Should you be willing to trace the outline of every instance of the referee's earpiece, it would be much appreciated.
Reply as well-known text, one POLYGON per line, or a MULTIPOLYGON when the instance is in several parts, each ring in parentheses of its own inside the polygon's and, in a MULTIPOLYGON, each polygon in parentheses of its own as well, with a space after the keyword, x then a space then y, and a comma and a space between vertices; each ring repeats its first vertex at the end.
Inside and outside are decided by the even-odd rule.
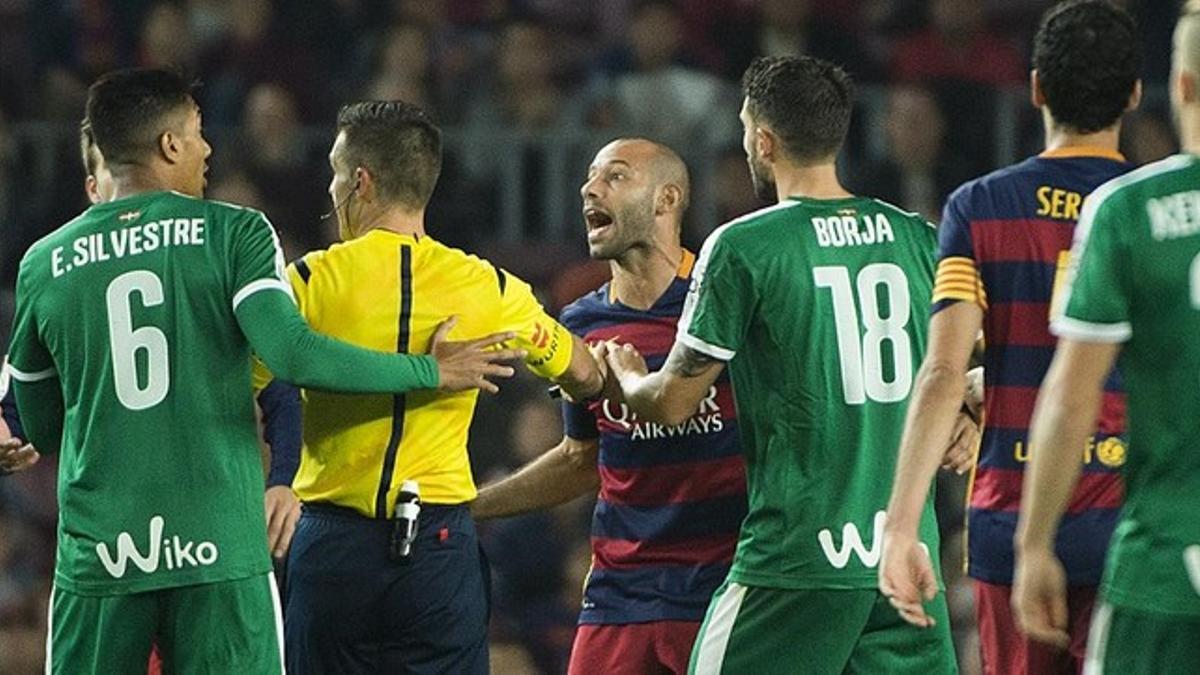
POLYGON ((340 202, 334 204, 334 208, 320 217, 320 220, 325 220, 333 216, 344 206, 348 203, 351 198, 361 187, 361 179, 360 177, 352 188, 340 202))

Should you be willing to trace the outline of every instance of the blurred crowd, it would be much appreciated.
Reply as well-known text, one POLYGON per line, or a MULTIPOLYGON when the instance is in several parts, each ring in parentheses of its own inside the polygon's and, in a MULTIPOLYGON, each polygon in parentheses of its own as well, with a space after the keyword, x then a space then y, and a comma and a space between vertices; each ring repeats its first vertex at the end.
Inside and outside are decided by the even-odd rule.
MULTIPOLYGON (((319 217, 329 209, 327 158, 336 108, 358 98, 398 98, 422 104, 446 131, 447 161, 427 219, 432 236, 492 258, 537 283, 548 307, 557 308, 606 279, 607 266, 586 260, 577 190, 594 149, 619 134, 647 136, 671 145, 687 159, 701 193, 685 226, 685 243, 695 248, 720 221, 757 208, 741 147, 738 78, 755 55, 807 53, 844 65, 863 92, 841 169, 851 187, 937 219, 943 200, 957 184, 1040 148, 1040 119, 1025 94, 1031 35, 1049 0, 308 0, 0 0, 0 338, 7 339, 15 266, 25 247, 85 207, 77 133, 87 86, 98 74, 122 66, 172 66, 194 76, 212 154, 207 196, 263 209, 279 229, 289 257, 329 244, 337 236, 333 220, 319 217)), ((563 672, 588 559, 589 504, 574 504, 548 513, 489 524, 482 531, 495 574, 494 616, 496 672, 563 672)), ((48 457, 31 472, 0 480, 0 672, 25 672, 39 663, 54 542, 54 461, 48 457)), ((562 437, 557 407, 532 380, 519 379, 495 400, 482 401, 470 444, 478 482, 487 482, 538 455, 562 437)), ((1125 0, 1138 19, 1145 50, 1146 104, 1125 123, 1123 149, 1138 164, 1176 151, 1164 94, 1175 5, 1167 0, 1125 0)), ((970 588, 954 583, 961 571, 963 480, 946 478, 939 499, 946 544, 943 557, 961 656, 974 656, 970 588)))

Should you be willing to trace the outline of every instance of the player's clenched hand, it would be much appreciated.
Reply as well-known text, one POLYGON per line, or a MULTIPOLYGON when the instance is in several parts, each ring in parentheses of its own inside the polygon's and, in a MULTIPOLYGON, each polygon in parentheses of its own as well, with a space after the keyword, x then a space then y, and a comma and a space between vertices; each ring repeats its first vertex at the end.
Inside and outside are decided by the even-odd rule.
POLYGON ((957 419, 951 437, 951 441, 943 456, 941 467, 947 470, 953 470, 960 475, 964 473, 972 467, 975 461, 975 454, 978 447, 980 432, 978 425, 971 416, 964 412, 960 412, 957 419))
POLYGON ((879 589, 906 622, 919 627, 932 627, 936 622, 924 611, 923 602, 934 599, 937 592, 937 584, 928 550, 918 539, 908 534, 887 532, 884 538, 883 551, 879 567, 879 589))
POLYGON ((33 446, 18 438, 8 438, 0 442, 0 470, 10 473, 23 470, 35 465, 41 456, 33 446))
POLYGON ((479 388, 494 394, 500 389, 487 378, 510 377, 514 374, 514 369, 499 362, 523 359, 527 352, 519 349, 494 349, 517 336, 512 332, 495 333, 479 339, 466 341, 447 341, 446 337, 457 321, 456 317, 451 317, 440 324, 433 337, 429 352, 437 359, 439 374, 439 391, 453 392, 479 388))
POLYGON ((648 374, 648 367, 645 360, 631 344, 620 344, 610 341, 606 343, 606 360, 615 378, 621 379, 628 375, 636 375, 640 376, 648 374))
POLYGON ((279 559, 286 556, 301 512, 301 504, 289 486, 279 485, 267 488, 264 498, 268 535, 268 549, 274 558, 279 559))
POLYGON ((1027 549, 1018 555, 1011 598, 1012 608, 1018 626, 1029 638, 1066 648, 1069 644, 1068 625, 1069 619, 1066 596, 1066 576, 1062 565, 1050 548, 1038 549, 1027 549))

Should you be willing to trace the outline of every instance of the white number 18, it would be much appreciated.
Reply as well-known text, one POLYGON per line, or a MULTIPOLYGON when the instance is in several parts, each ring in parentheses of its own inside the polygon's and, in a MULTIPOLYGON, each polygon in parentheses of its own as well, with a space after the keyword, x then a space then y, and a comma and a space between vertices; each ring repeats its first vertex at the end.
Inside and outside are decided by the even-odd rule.
POLYGON ((912 383, 911 341, 905 329, 911 314, 907 279, 901 267, 890 263, 875 263, 865 267, 858 273, 856 281, 857 303, 850 281, 849 270, 843 266, 826 266, 813 268, 813 278, 818 287, 830 289, 834 307, 836 332, 844 397, 848 404, 860 405, 869 400, 884 403, 901 401, 909 394, 912 383), (884 381, 883 341, 891 341, 893 380, 884 381), (881 285, 887 288, 887 316, 880 316, 878 289, 881 285))

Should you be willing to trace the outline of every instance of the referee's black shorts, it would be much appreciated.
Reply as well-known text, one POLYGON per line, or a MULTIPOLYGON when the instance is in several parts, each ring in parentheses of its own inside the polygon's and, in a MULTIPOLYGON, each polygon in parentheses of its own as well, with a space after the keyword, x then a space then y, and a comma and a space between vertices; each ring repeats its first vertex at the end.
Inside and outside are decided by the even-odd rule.
POLYGON ((488 673, 487 627, 489 615, 489 575, 467 506, 422 505, 418 534, 408 561, 400 563, 389 556, 393 522, 364 517, 346 508, 306 503, 288 557, 285 609, 285 639, 287 670, 291 675, 338 673, 488 673))

